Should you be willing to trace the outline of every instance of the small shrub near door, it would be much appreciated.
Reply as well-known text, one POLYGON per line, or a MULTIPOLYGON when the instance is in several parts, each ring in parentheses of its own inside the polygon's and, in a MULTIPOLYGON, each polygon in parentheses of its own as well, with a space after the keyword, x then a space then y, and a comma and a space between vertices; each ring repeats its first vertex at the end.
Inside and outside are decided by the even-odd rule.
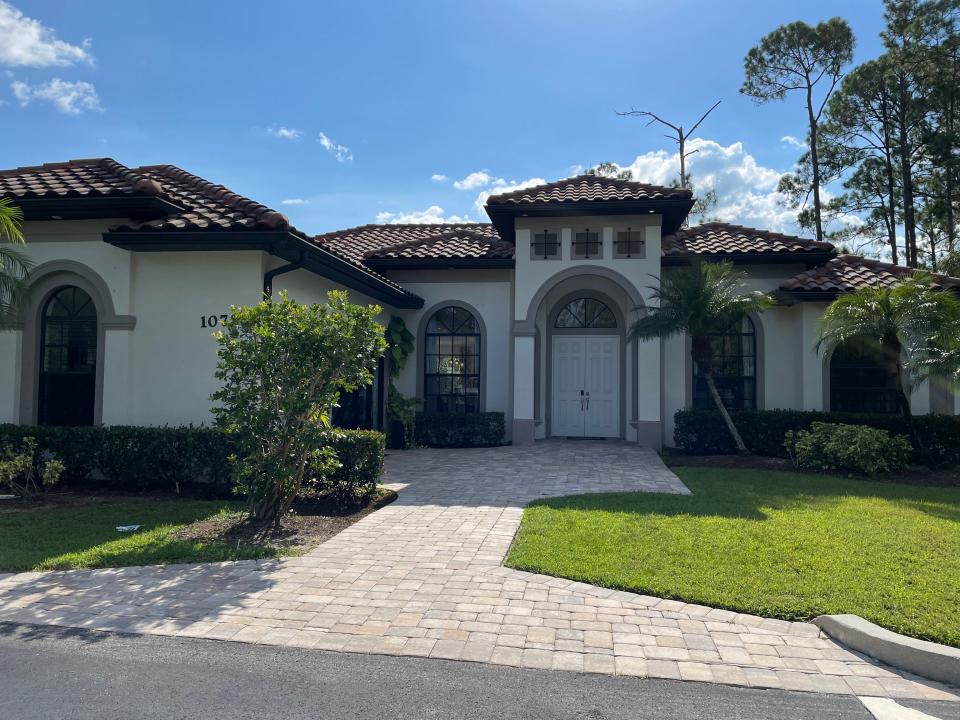
POLYGON ((505 433, 504 413, 500 412, 484 412, 468 414, 426 413, 417 415, 415 426, 417 443, 429 447, 488 447, 502 444, 505 433))
POLYGON ((892 436, 886 431, 862 425, 854 425, 813 422, 810 430, 788 431, 785 437, 785 447, 793 462, 801 469, 819 472, 834 472, 872 476, 880 473, 901 470, 907 467, 913 448, 905 436, 892 436))
POLYGON ((363 430, 332 430, 328 438, 329 447, 333 450, 340 467, 325 475, 320 473, 308 473, 302 492, 303 497, 311 497, 331 492, 342 504, 352 499, 371 496, 376 490, 379 479, 383 471, 385 436, 382 432, 363 430))
POLYGON ((63 463, 46 450, 40 449, 34 437, 25 437, 20 445, 9 443, 0 445, 0 490, 6 490, 20 497, 32 497, 43 493, 47 488, 56 484, 59 480, 64 468, 63 463))

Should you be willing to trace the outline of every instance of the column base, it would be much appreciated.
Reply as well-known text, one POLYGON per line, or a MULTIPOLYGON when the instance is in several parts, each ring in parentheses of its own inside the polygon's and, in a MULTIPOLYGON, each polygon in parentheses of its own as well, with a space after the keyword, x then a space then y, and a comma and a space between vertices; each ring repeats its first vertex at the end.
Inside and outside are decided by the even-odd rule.
POLYGON ((512 422, 512 445, 532 445, 535 440, 535 419, 518 419, 514 418, 512 422))

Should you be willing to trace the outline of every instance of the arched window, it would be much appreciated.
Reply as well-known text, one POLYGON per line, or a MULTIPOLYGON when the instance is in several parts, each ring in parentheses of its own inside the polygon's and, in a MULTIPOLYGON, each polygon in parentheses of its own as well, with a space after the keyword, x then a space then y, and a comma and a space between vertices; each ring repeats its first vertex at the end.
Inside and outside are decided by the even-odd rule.
POLYGON ((481 335, 478 321, 468 310, 454 305, 439 309, 429 320, 424 337, 424 413, 475 413, 480 411, 481 335))
POLYGON ((96 364, 97 360, 97 312, 91 297, 79 287, 67 286, 56 291, 47 301, 42 311, 38 411, 38 423, 45 425, 92 425, 94 418, 96 364))
MULTIPOLYGON (((715 384, 725 407, 731 410, 756 410, 756 333, 754 325, 749 317, 744 317, 740 323, 726 332, 711 335, 710 340, 713 351, 715 384)), ((706 383, 694 362, 693 373, 693 404, 695 408, 707 409, 715 407, 706 383)))
POLYGON ((558 314, 555 324, 555 328, 568 329, 613 329, 617 327, 617 321, 612 311, 602 302, 589 298, 580 298, 570 302, 562 308, 558 314))
POLYGON ((887 371, 883 348, 874 339, 866 337, 855 337, 833 350, 830 361, 830 410, 835 412, 892 413, 897 412, 896 378, 887 371))

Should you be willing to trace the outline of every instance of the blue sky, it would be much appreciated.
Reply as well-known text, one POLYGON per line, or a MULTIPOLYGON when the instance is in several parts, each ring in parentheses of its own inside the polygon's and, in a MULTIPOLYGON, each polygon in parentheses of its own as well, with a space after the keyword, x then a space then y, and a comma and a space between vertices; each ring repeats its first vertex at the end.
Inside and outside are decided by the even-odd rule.
POLYGON ((424 2, 218 2, 40 1, 0 3, 0 64, 7 75, 0 87, 5 137, 2 168, 83 157, 111 156, 128 165, 172 163, 285 212, 303 230, 319 232, 371 222, 443 218, 481 219, 482 193, 541 178, 551 181, 607 159, 632 168, 642 181, 665 182, 677 174, 674 148, 657 127, 614 115, 614 109, 644 108, 688 125, 717 99, 724 101, 698 131, 701 150, 690 163, 698 188, 717 187, 723 219, 790 231, 792 215, 778 206, 775 182, 799 154, 783 136, 804 137, 802 98, 758 107, 739 94, 743 55, 760 37, 784 22, 845 16, 857 34, 857 62, 878 55, 882 13, 881 0, 783 2, 663 0, 424 2))

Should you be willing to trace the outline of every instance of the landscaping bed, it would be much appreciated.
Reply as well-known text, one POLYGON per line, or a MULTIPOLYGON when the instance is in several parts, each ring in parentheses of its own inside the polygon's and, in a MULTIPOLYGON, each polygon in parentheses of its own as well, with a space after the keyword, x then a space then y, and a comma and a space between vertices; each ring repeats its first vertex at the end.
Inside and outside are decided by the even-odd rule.
POLYGON ((645 493, 618 493, 549 499, 530 504, 506 563, 511 567, 641 593, 788 620, 808 620, 820 614, 853 613, 894 631, 960 647, 960 585, 960 488, 922 487, 766 469, 678 467, 674 470, 693 492, 691 496, 645 493))
POLYGON ((51 493, 39 500, 0 500, 0 571, 57 570, 175 563, 212 562, 297 555, 322 542, 397 497, 391 490, 380 490, 370 499, 342 509, 323 499, 299 504, 295 512, 284 518, 278 531, 259 532, 246 523, 243 502, 185 500, 162 496, 101 493, 89 494, 71 492, 51 493), (140 525, 138 530, 128 533, 117 532, 117 526, 140 525))

